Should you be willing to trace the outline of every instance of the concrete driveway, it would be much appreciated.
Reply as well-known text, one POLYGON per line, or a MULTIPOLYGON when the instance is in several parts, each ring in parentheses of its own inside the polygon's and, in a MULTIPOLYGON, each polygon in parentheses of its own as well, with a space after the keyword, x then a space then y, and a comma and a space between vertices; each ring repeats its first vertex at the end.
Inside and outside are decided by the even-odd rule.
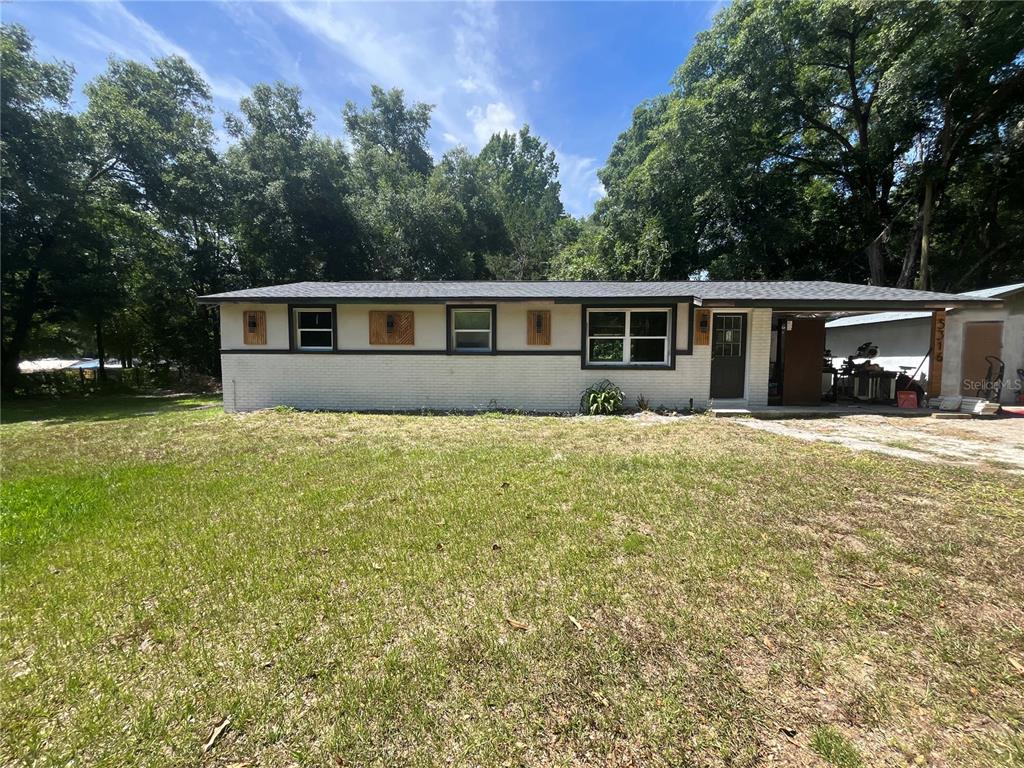
POLYGON ((895 417, 875 415, 853 415, 836 418, 764 420, 744 418, 735 420, 745 427, 804 440, 836 443, 857 450, 873 451, 900 457, 932 462, 937 461, 953 465, 972 465, 996 468, 1017 474, 1024 474, 1024 418, 1005 418, 958 420, 943 420, 926 417, 895 417))

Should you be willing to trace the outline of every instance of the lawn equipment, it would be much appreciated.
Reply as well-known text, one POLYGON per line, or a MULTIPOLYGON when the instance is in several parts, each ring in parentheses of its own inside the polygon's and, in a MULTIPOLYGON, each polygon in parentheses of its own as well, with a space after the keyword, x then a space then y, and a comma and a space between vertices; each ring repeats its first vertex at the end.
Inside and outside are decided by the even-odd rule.
POLYGON ((1005 373, 1005 364, 1003 360, 995 356, 989 355, 984 358, 988 363, 987 372, 980 391, 979 396, 986 400, 995 402, 999 402, 1003 383, 1003 377, 1005 373))

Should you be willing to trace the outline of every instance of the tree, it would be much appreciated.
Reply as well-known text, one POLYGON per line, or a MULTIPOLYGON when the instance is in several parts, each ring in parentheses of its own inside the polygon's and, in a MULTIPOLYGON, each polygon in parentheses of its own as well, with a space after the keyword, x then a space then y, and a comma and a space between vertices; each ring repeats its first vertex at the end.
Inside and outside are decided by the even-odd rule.
POLYGON ((593 222, 601 228, 576 242, 558 259, 561 273, 576 274, 575 260, 608 276, 643 278, 705 274, 721 277, 825 278, 910 285, 920 260, 926 286, 931 265, 953 273, 937 276, 937 284, 955 284, 966 267, 974 274, 1020 274, 1020 268, 999 266, 1021 241, 1000 239, 1019 236, 1020 207, 1011 203, 1020 184, 1019 167, 1005 159, 1021 114, 1024 59, 1020 55, 1024 13, 1022 4, 924 3, 748 0, 730 5, 699 38, 666 96, 640 105, 599 175, 608 194, 598 205, 593 222), (956 200, 962 212, 968 200, 986 200, 984 239, 969 234, 978 219, 957 220, 941 211, 956 200), (969 267, 975 258, 987 261, 986 269, 969 267))
POLYGON ((406 106, 402 89, 385 90, 374 84, 371 88, 371 106, 363 111, 353 102, 347 102, 343 112, 344 121, 358 153, 371 153, 378 152, 398 158, 404 166, 412 171, 425 175, 429 174, 434 165, 426 143, 426 135, 429 129, 432 106, 422 103, 406 106))
POLYGON ((363 111, 350 102, 345 109, 344 117, 355 150, 353 164, 357 181, 353 203, 362 226, 369 260, 369 272, 375 279, 451 279, 471 276, 474 271, 472 259, 466 249, 466 211, 455 198, 451 187, 430 178, 432 163, 425 142, 431 107, 425 104, 406 105, 401 90, 385 91, 375 85, 369 107, 363 111))
POLYGON ((535 279, 544 275, 555 252, 552 228, 565 213, 560 198, 560 186, 555 152, 549 150, 547 144, 531 133, 525 124, 518 133, 504 133, 494 135, 480 152, 479 163, 484 179, 491 186, 511 244, 511 250, 506 254, 494 254, 490 260, 490 271, 500 279, 535 279))
POLYGON ((461 146, 446 153, 434 170, 431 185, 437 191, 448 196, 461 208, 464 221, 460 235, 460 248, 465 254, 466 260, 472 264, 472 277, 478 279, 490 277, 488 265, 510 251, 511 244, 504 220, 499 210, 496 192, 482 173, 479 160, 461 146))
POLYGON ((919 263, 916 285, 925 289, 931 282, 929 257, 932 219, 943 199, 957 163, 962 159, 969 163, 997 151, 1007 133, 1019 124, 1021 103, 1024 98, 1024 58, 1021 54, 1021 42, 1024 38, 1024 3, 982 5, 968 2, 944 2, 924 6, 916 22, 921 30, 896 56, 891 69, 892 77, 902 88, 904 104, 922 117, 914 142, 920 154, 914 178, 917 213, 897 284, 911 286, 919 263))
POLYGON ((342 143, 315 134, 313 114, 301 104, 301 89, 279 83, 255 85, 251 95, 241 100, 240 114, 227 117, 226 125, 235 143, 226 153, 228 197, 232 211, 233 231, 242 273, 248 284, 327 279, 360 279, 368 274, 359 225, 351 208, 352 168, 342 143))
POLYGON ((0 246, 3 252, 2 283, 3 314, 2 373, 4 388, 14 386, 18 362, 42 311, 51 313, 58 309, 50 285, 61 278, 60 262, 61 248, 74 224, 72 218, 83 169, 77 161, 84 141, 77 123, 67 108, 74 70, 64 63, 42 63, 34 59, 32 41, 23 27, 3 25, 0 29, 0 204, 4 226, 0 227, 0 246))
POLYGON ((84 274, 93 275, 96 296, 120 297, 120 302, 99 302, 83 293, 84 311, 95 321, 97 356, 103 359, 105 328, 128 313, 142 320, 144 350, 152 360, 171 359, 204 370, 216 370, 213 318, 193 301, 197 295, 222 288, 230 257, 218 211, 223 198, 220 162, 214 151, 209 88, 202 79, 180 56, 154 60, 152 67, 129 61, 111 61, 107 71, 84 88, 90 104, 80 120, 90 140, 92 166, 100 170, 80 204, 90 231, 81 239, 90 246, 81 251, 97 260, 84 274), (173 297, 174 309, 154 314, 152 305, 141 305, 139 297, 156 289, 173 297), (159 287, 147 283, 147 279, 160 279, 159 287))

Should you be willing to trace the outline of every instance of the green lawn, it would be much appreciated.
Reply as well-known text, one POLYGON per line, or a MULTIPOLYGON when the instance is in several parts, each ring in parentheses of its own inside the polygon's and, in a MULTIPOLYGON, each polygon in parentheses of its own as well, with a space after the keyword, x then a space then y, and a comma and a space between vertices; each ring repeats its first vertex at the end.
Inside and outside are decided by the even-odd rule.
POLYGON ((627 419, 569 419, 504 416, 413 417, 277 412, 227 416, 208 399, 99 400, 72 408, 5 407, 3 427, 0 763, 102 765, 567 765, 928 765, 1007 766, 1024 764, 1024 481, 998 469, 966 471, 800 442, 705 418, 653 425, 627 419), (224 717, 231 721, 205 754, 202 747, 224 717))

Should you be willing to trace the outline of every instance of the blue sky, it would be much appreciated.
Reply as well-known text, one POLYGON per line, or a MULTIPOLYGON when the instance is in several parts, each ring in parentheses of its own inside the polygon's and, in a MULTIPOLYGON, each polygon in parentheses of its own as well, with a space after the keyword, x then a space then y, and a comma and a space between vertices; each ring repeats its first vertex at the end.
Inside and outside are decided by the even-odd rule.
POLYGON ((692 44, 695 34, 708 26, 719 3, 355 3, 257 2, 253 3, 159 2, 34 3, 14 0, 0 6, 3 21, 21 23, 34 35, 40 56, 70 61, 78 71, 76 107, 82 107, 81 86, 102 71, 109 55, 145 60, 173 53, 185 56, 210 82, 218 112, 214 124, 223 128, 223 112, 236 110, 239 99, 257 82, 280 80, 301 86, 321 132, 342 137, 341 110, 347 99, 366 104, 371 84, 403 88, 410 99, 435 104, 430 142, 436 156, 460 143, 477 152, 494 131, 516 129, 525 122, 557 151, 565 208, 576 216, 589 213, 602 192, 596 176, 618 134, 628 126, 633 108, 642 100, 662 93, 692 44))

